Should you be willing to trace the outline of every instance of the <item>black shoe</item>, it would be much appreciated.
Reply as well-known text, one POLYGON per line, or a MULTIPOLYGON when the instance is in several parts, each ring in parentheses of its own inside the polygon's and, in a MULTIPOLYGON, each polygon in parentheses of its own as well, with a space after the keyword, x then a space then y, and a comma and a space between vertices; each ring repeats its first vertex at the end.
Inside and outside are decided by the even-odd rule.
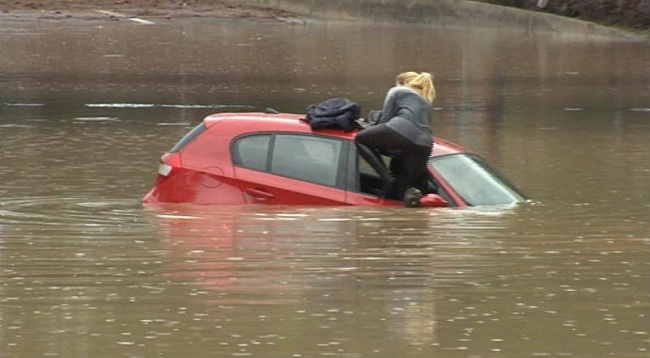
POLYGON ((420 201, 423 195, 421 191, 419 189, 415 188, 410 188, 405 192, 404 199, 404 203, 405 207, 420 207, 421 204, 420 201))

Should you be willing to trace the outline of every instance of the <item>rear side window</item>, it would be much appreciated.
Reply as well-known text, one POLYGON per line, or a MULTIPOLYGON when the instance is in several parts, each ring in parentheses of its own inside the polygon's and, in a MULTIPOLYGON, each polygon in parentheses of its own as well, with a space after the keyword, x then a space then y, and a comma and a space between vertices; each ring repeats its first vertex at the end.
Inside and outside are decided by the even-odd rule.
POLYGON ((195 138, 201 134, 206 131, 207 127, 202 123, 201 123, 195 127, 189 132, 178 142, 171 148, 170 152, 173 153, 180 151, 181 149, 195 138))
POLYGON ((341 170, 341 158, 343 145, 342 141, 323 137, 293 134, 262 134, 248 136, 237 139, 233 145, 232 151, 234 164, 242 167, 329 186, 337 186, 341 170))
POLYGON ((247 168, 261 171, 265 171, 268 163, 268 152, 271 135, 254 135, 252 136, 248 136, 237 140, 233 148, 233 156, 235 163, 247 168))
POLYGON ((303 180, 329 186, 335 186, 337 182, 342 145, 341 141, 337 140, 315 137, 299 135, 277 135, 275 141, 270 170, 272 173, 303 180))

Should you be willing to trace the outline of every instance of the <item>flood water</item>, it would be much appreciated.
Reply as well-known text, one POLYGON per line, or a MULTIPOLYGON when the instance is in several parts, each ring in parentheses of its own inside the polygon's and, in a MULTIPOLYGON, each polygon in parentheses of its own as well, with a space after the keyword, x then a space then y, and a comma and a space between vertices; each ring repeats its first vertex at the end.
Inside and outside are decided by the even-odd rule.
POLYGON ((13 357, 649 357, 650 348, 650 44, 591 36, 486 29, 327 24, 179 23, 175 25, 146 25, 123 22, 102 25, 4 22, 0 30, 0 357, 13 357), (396 73, 410 69, 431 71, 435 75, 438 94, 432 126, 436 134, 473 149, 502 171, 535 202, 513 208, 445 209, 198 206, 180 205, 144 207, 139 200, 153 183, 159 157, 204 116, 217 111, 249 111, 268 108, 301 113, 310 104, 338 95, 352 98, 366 110, 378 108, 396 73))

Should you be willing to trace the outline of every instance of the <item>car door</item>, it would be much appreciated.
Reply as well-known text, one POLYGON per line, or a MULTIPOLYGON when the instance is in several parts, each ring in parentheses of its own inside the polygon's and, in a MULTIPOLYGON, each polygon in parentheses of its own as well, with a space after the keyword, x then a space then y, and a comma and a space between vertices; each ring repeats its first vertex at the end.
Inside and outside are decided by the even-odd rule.
POLYGON ((346 158, 346 147, 344 141, 330 137, 298 133, 258 133, 237 138, 233 143, 231 149, 236 178, 248 203, 255 204, 315 205, 344 205, 346 201, 346 192, 344 188, 344 173, 346 158))
POLYGON ((378 171, 372 167, 372 165, 361 156, 356 146, 352 142, 349 149, 346 172, 346 185, 348 190, 347 201, 348 205, 369 206, 399 206, 403 204, 399 201, 390 198, 383 198, 379 196, 382 186, 382 180, 378 171))
MULTIPOLYGON (((395 187, 387 193, 385 198, 380 197, 383 182, 379 173, 360 153, 355 145, 352 145, 349 152, 347 175, 347 186, 349 191, 347 199, 349 205, 374 206, 403 206, 404 204, 395 191, 395 187)), ((432 207, 436 206, 450 206, 455 207, 457 205, 449 194, 440 184, 431 171, 429 177, 424 193, 429 195, 429 200, 424 205, 432 207), (439 196, 446 204, 442 205, 440 200, 433 201, 432 195, 439 196)), ((391 171, 394 176, 396 181, 404 180, 404 176, 400 176, 400 167, 399 160, 396 164, 393 158, 383 155, 379 158, 391 171)))

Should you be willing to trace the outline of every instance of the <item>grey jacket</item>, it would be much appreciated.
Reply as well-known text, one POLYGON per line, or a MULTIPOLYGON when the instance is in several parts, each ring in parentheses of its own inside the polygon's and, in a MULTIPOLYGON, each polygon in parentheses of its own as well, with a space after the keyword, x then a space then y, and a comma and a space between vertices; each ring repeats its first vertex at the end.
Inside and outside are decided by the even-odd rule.
POLYGON ((383 106, 381 116, 377 124, 385 123, 389 128, 402 135, 417 145, 428 146, 432 146, 432 132, 430 124, 430 119, 432 112, 432 105, 410 88, 402 86, 398 86, 390 89, 386 96, 383 106))

